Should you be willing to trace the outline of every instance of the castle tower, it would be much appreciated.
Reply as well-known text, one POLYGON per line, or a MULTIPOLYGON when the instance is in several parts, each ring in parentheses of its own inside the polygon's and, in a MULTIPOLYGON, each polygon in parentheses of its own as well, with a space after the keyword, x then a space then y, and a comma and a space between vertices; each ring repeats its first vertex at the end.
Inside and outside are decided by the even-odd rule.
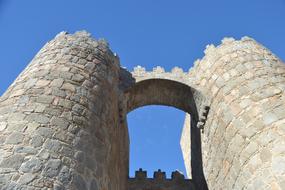
POLYGON ((119 95, 118 84, 119 65, 117 57, 110 51, 106 42, 94 40, 85 31, 70 35, 63 32, 43 47, 28 66, 20 75, 1 98, 0 111, 0 184, 1 190, 14 189, 59 189, 121 190, 125 185, 128 174, 128 165, 127 161, 128 155, 122 155, 125 151, 120 151, 121 147, 128 148, 128 141, 118 138, 124 136, 119 123, 118 99, 119 95))
POLYGON ((87 32, 79 32, 74 34, 60 33, 56 38, 45 45, 0 99, 0 190, 27 189, 31 190, 48 189, 63 190, 67 189, 76 190, 115 190, 140 189, 147 184, 154 188, 170 186, 174 189, 181 189, 180 183, 186 189, 206 190, 211 189, 282 189, 285 183, 285 67, 283 63, 267 49, 248 37, 238 41, 226 37, 218 48, 211 45, 206 49, 204 58, 196 62, 194 67, 188 73, 179 68, 173 68, 171 72, 166 72, 162 67, 157 67, 150 71, 138 66, 132 73, 120 67, 119 60, 111 51, 105 41, 92 39, 87 32), (166 179, 164 173, 160 171, 156 172, 153 179, 147 179, 145 171, 139 170, 136 177, 128 179, 128 170, 129 142, 126 118, 127 113, 139 107, 152 104, 172 106, 188 113, 184 123, 187 128, 182 136, 181 143, 188 170, 188 175, 192 174, 192 180, 187 180, 178 172, 174 172, 172 179, 166 179))
POLYGON ((238 41, 231 38, 225 38, 217 48, 210 44, 205 51, 205 56, 202 60, 198 60, 190 72, 190 77, 193 76, 198 89, 202 90, 203 94, 208 97, 210 109, 202 136, 202 151, 204 166, 204 170, 209 189, 283 189, 285 186, 285 65, 274 55, 267 49, 252 39, 245 37, 238 41))

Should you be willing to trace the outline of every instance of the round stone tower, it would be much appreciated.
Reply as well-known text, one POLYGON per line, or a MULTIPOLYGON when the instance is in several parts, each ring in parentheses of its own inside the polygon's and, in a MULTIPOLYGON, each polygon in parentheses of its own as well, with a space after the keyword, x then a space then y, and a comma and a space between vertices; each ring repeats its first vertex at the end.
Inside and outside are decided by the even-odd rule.
POLYGON ((183 110, 191 115, 191 138, 185 138, 191 148, 191 162, 193 182, 196 188, 205 190, 236 189, 282 189, 285 185, 285 65, 267 49, 250 38, 245 37, 238 41, 227 37, 219 47, 208 46, 203 59, 197 61, 188 74, 177 68, 171 72, 165 72, 160 66, 151 72, 146 72, 141 66, 132 73, 120 68, 118 57, 113 54, 105 41, 92 39, 87 32, 79 32, 72 35, 63 32, 50 42, 46 44, 0 99, 0 190, 43 190, 47 189, 64 190, 128 190, 128 172, 129 140, 126 119, 126 114, 133 109, 146 105, 169 105, 183 110), (201 135, 199 127, 204 129, 201 135))
POLYGON ((62 32, 56 38, 45 45, 28 66, 20 75, 1 98, 0 105, 0 189, 4 190, 13 189, 47 189, 114 190, 124 190, 128 174, 128 154, 128 150, 122 151, 122 147, 127 150, 128 145, 127 138, 126 130, 119 130, 119 92, 118 87, 120 66, 117 57, 110 51, 106 42, 102 40, 94 40, 85 32, 78 32, 73 35, 62 32))
POLYGON ((205 51, 205 56, 202 60, 198 60, 193 68, 190 72, 190 76, 195 77, 195 84, 210 101, 209 105, 210 109, 202 137, 202 152, 204 164, 204 170, 209 189, 213 190, 228 189, 281 189, 285 187, 285 65, 274 55, 267 49, 252 39, 245 37, 238 41, 231 38, 225 38, 220 46, 216 47, 209 45, 205 51))

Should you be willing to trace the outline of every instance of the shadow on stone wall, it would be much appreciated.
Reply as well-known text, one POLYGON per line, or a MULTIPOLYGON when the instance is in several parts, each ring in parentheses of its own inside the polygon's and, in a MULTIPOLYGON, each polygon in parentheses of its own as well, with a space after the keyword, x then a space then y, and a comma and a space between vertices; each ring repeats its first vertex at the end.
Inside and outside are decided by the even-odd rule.
MULTIPOLYGON (((121 69, 120 74, 120 84, 121 89, 125 89, 124 99, 122 102, 125 107, 120 109, 126 114, 134 109, 144 106, 149 105, 165 105, 177 108, 190 114, 191 116, 191 155, 192 179, 193 183, 197 189, 202 190, 208 190, 207 184, 204 175, 203 171, 203 167, 201 145, 201 130, 202 126, 201 123, 205 122, 202 117, 204 117, 202 113, 203 111, 203 103, 207 103, 205 102, 200 103, 203 98, 196 95, 201 93, 191 86, 184 83, 166 78, 157 78, 157 76, 151 77, 149 76, 150 74, 144 71, 145 75, 149 77, 144 77, 141 73, 136 75, 131 76, 130 73, 123 69, 121 69), (141 78, 145 78, 145 80, 141 80, 141 78), (139 76, 140 78, 135 77, 139 76)), ((131 179, 132 183, 140 182, 139 180, 131 179)))

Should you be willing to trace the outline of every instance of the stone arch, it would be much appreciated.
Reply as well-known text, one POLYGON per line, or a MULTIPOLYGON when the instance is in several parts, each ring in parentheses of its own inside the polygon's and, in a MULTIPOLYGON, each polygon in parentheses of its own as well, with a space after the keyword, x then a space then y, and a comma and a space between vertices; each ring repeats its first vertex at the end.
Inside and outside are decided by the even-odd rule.
POLYGON ((195 118, 191 120, 191 162, 193 181, 198 189, 208 189, 203 173, 200 130, 195 126, 206 125, 202 140, 204 168, 209 189, 277 189, 284 186, 285 164, 284 149, 279 147, 284 146, 285 103, 285 66, 281 60, 260 44, 247 37, 237 41, 231 38, 225 38, 217 48, 212 45, 207 46, 204 58, 195 62, 191 72, 185 72, 177 67, 166 73, 163 68, 157 67, 147 73, 143 67, 138 67, 131 73, 121 68, 118 57, 112 53, 105 41, 92 39, 86 31, 69 34, 62 32, 44 46, 27 67, 0 98, 0 189, 35 189, 36 187, 60 189, 102 189, 121 190, 127 188, 129 141, 125 115, 131 110, 144 105, 161 104, 172 106, 190 113, 195 118), (205 107, 211 105, 210 114, 205 107))
POLYGON ((171 70, 171 72, 165 72, 163 68, 159 66, 152 69, 152 71, 146 71, 142 66, 138 66, 134 68, 133 72, 130 73, 124 69, 121 69, 120 76, 121 82, 121 88, 123 88, 126 104, 125 112, 127 113, 139 107, 150 105, 162 105, 171 106, 177 108, 190 114, 194 117, 195 115, 195 120, 199 120, 205 111, 205 107, 208 107, 208 102, 207 98, 203 94, 196 86, 192 77, 190 77, 189 73, 184 72, 181 68, 176 67, 171 70))
POLYGON ((201 144, 201 137, 200 130, 198 127, 202 120, 205 124, 205 118, 203 121, 203 113, 205 113, 205 107, 207 104, 207 100, 200 91, 191 85, 191 79, 187 77, 187 73, 184 73, 181 69, 177 68, 173 69, 172 72, 162 72, 155 68, 152 72, 140 72, 142 68, 140 66, 138 71, 138 69, 131 73, 130 77, 127 81, 125 75, 121 78, 126 86, 124 86, 124 97, 125 115, 135 109, 141 107, 149 105, 164 105, 177 108, 191 115, 191 157, 192 179, 197 189, 208 190, 203 171, 201 144))
POLYGON ((196 90, 184 84, 175 81, 164 79, 149 79, 138 82, 125 92, 128 94, 127 109, 127 113, 139 107, 150 105, 162 105, 171 106, 179 109, 193 115, 197 117, 197 110, 195 101, 193 93, 194 94, 196 90))

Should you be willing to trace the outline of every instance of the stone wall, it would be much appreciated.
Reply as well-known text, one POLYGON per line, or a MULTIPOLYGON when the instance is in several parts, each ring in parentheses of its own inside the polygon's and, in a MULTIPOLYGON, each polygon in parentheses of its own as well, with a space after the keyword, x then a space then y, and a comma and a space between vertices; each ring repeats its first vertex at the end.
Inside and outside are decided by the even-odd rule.
POLYGON ((113 54, 105 41, 92 39, 87 32, 79 32, 72 35, 64 33, 59 34, 55 39, 46 44, 0 99, 0 190, 12 190, 28 189, 32 190, 49 189, 62 190, 66 189, 113 190, 139 190, 147 186, 151 189, 158 188, 172 190, 188 188, 207 189, 282 189, 285 185, 285 65, 268 50, 250 38, 245 37, 238 41, 228 38, 224 39, 220 46, 209 45, 205 51, 205 58, 197 61, 194 66, 188 73, 176 67, 170 72, 166 72, 160 67, 154 68, 152 72, 147 72, 142 67, 138 67, 131 73, 120 67, 118 57, 113 54), (191 146, 191 152, 184 147, 184 156, 188 164, 190 159, 193 180, 186 180, 174 173, 172 179, 166 179, 162 172, 157 172, 152 180, 145 177, 128 178, 129 139, 126 118, 126 114, 133 109, 150 104, 169 105, 191 114, 191 120, 187 120, 186 124, 191 130, 190 134, 183 134, 182 145, 191 146), (204 172, 207 180, 208 188, 205 180, 204 172))
POLYGON ((191 160, 191 133, 190 135, 191 127, 191 118, 189 114, 186 114, 184 122, 184 124, 183 128, 180 142, 180 146, 182 151, 184 162, 185 167, 187 174, 187 176, 190 180, 192 177, 191 160))
MULTIPOLYGON (((189 73, 183 72, 183 70, 177 67, 173 68, 170 73, 166 71, 161 67, 156 67, 151 71, 147 71, 141 66, 135 68, 132 74, 132 78, 130 79, 124 75, 120 78, 124 79, 123 83, 128 85, 124 86, 124 93, 125 107, 123 110, 127 113, 139 107, 150 105, 165 105, 177 108, 191 115, 191 120, 189 119, 188 125, 191 129, 191 133, 183 135, 189 140, 181 143, 183 144, 191 146, 191 150, 184 152, 185 159, 191 162, 191 170, 186 172, 191 174, 192 179, 197 189, 202 190, 207 189, 207 186, 203 172, 201 144, 201 133, 199 128, 203 128, 206 120, 209 109, 207 98, 195 87, 193 77, 189 77, 189 73), (189 152, 191 155, 191 160, 189 154, 189 160, 187 156, 189 152)), ((190 168, 189 164, 185 163, 187 168, 190 168)))
POLYGON ((122 127, 119 121, 119 92, 118 88, 119 80, 119 67, 118 58, 112 54, 105 41, 92 39, 88 33, 80 32, 70 35, 63 32, 50 42, 45 45, 28 66, 15 81, 1 98, 0 105, 0 189, 4 190, 29 189, 52 189, 61 190, 65 189, 96 190, 125 190, 128 173, 128 140, 127 129, 122 127))
POLYGON ((189 77, 194 78, 194 84, 203 94, 209 98, 210 111, 208 117, 202 137, 202 148, 205 174, 209 189, 284 189, 285 185, 285 65, 274 55, 267 49, 252 39, 245 37, 238 41, 231 38, 225 38, 220 46, 216 47, 209 45, 205 51, 205 56, 202 60, 198 60, 190 72, 189 77))
POLYGON ((166 176, 165 172, 163 172, 159 170, 155 172, 153 178, 147 178, 147 172, 140 169, 140 170, 135 172, 135 177, 133 178, 129 178, 128 183, 128 190, 180 190, 195 190, 195 189, 194 185, 190 179, 185 179, 183 174, 177 171, 173 172, 172 173, 171 179, 167 179, 166 176))

